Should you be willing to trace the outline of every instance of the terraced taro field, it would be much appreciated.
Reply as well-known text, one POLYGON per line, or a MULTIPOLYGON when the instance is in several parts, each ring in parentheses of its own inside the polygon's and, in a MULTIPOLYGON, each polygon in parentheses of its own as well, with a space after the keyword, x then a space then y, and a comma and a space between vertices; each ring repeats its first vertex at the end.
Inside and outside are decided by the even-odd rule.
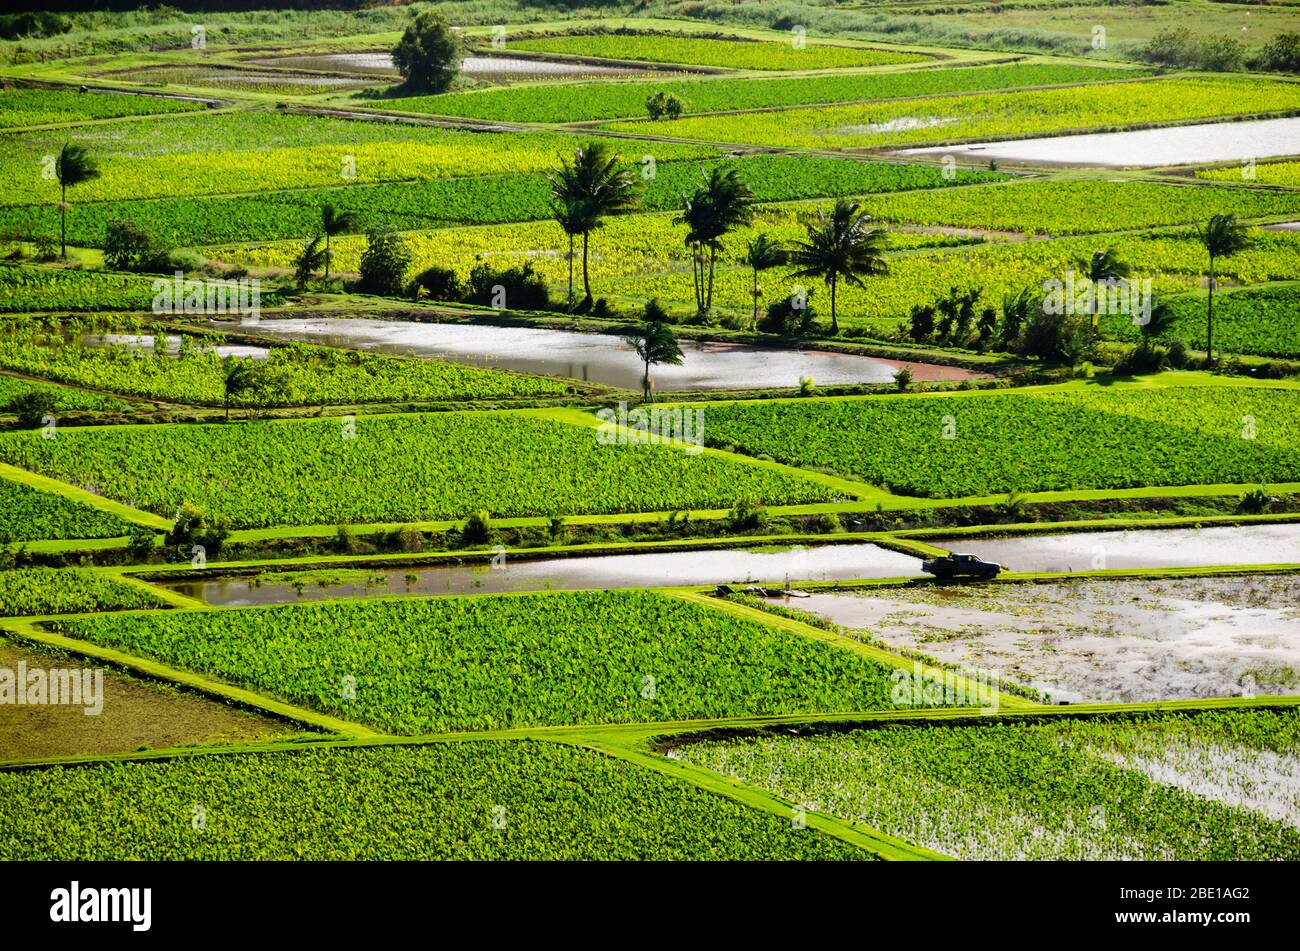
MULTIPOLYGON (((1300 861, 1300 632, 1293 598, 1300 561, 1300 155, 1183 156, 1163 168, 991 159, 989 142, 1203 125, 1222 144, 1268 120, 1288 139, 1300 110, 1285 8, 1211 4, 1082 5, 1088 24, 1126 23, 1107 40, 1041 4, 997 4, 1017 31, 990 28, 988 6, 606 3, 592 8, 487 1, 200 11, 160 7, 0 15, 0 861, 44 862, 275 861, 1064 861, 1221 862, 1300 861), (1026 572, 1028 542, 1060 556, 1026 572)), ((1048 908, 1043 875, 1024 886, 1002 873, 907 888, 970 923, 957 898, 1048 908)), ((280 906, 298 905, 297 875, 281 876, 280 906)), ((998 928, 1033 933, 1019 909, 998 928)))

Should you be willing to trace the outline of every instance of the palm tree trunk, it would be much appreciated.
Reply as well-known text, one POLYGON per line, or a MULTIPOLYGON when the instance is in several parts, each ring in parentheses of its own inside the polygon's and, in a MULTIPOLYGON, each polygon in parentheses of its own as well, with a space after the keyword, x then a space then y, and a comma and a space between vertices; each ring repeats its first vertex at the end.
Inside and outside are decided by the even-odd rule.
POLYGON ((230 406, 230 395, 228 389, 225 394, 225 421, 228 422, 230 417, 229 418, 230 406))
POLYGON ((1214 259, 1211 255, 1210 262, 1207 307, 1207 364, 1212 366, 1214 362, 1213 349, 1213 296, 1215 285, 1215 276, 1214 259))
POLYGON ((328 230, 325 235, 326 239, 325 264, 324 279, 329 280, 329 273, 331 256, 330 245, 330 235, 328 230))
POLYGON ((60 203, 61 223, 61 256, 65 261, 67 257, 66 250, 66 185, 61 185, 61 199, 60 203))
POLYGON ((709 251, 709 264, 706 307, 706 312, 712 308, 712 304, 716 257, 716 247, 711 245, 709 251))
POLYGON ((571 232, 568 236, 569 247, 568 258, 568 286, 567 309, 571 313, 574 307, 574 292, 573 288, 574 272, 574 237, 571 232))
POLYGON ((691 256, 694 296, 698 314, 703 313, 702 266, 701 252, 699 243, 692 243, 691 248, 691 256))
POLYGON ((643 402, 649 402, 650 400, 649 394, 650 390, 649 371, 650 362, 646 359, 643 377, 643 402))
POLYGON ((753 307, 752 326, 756 328, 758 317, 759 278, 759 272, 757 268, 753 268, 753 289, 752 293, 753 307))
POLYGON ((832 319, 831 334, 838 335, 838 329, 836 305, 836 301, 837 281, 833 276, 830 283, 831 295, 831 315, 832 319))
POLYGON ((585 298, 583 303, 589 307, 593 300, 590 284, 588 256, 589 242, 589 232, 583 232, 583 275, 585 298))

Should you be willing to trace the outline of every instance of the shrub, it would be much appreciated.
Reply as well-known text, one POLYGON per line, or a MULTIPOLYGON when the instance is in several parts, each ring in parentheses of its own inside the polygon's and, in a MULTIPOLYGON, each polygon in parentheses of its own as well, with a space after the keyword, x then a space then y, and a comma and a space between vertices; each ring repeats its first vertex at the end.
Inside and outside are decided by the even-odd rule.
POLYGON ((898 368, 893 375, 894 382, 899 392, 904 392, 908 390, 913 380, 913 373, 909 367, 904 366, 898 368))
POLYGON ((484 509, 471 514, 467 519, 461 533, 463 542, 467 544, 486 544, 491 537, 490 515, 484 509))
POLYGON ((550 306, 549 294, 545 280, 535 272, 530 261, 521 267, 512 267, 502 270, 494 270, 487 262, 478 262, 471 271, 465 298, 467 302, 504 309, 521 310, 544 310, 550 306))
POLYGON ((735 502, 728 515, 729 521, 733 530, 742 530, 759 529, 765 527, 768 522, 768 514, 766 509, 754 496, 743 496, 735 502))
POLYGON ((1260 514, 1268 511, 1275 499, 1268 492, 1265 487, 1259 486, 1248 491, 1240 496, 1237 507, 1239 512, 1253 514, 1260 514))
POLYGON ((815 322, 815 312, 810 300, 797 298, 793 295, 770 305, 756 327, 762 332, 777 334, 788 337, 804 336, 812 332, 815 322))
POLYGON ((219 554, 229 533, 230 527, 229 519, 220 515, 210 517, 203 507, 187 502, 181 505, 172 529, 167 534, 165 542, 181 559, 190 557, 195 546, 201 546, 206 557, 214 557, 219 554))
POLYGON ((42 390, 33 390, 15 397, 9 404, 9 410, 17 415, 20 427, 34 429, 43 425, 44 419, 55 414, 57 400, 52 393, 42 390))
POLYGON ((1300 73, 1300 33, 1291 32, 1279 34, 1263 46, 1255 62, 1258 68, 1270 71, 1300 73))
POLYGON ((434 265, 428 268, 414 278, 411 289, 411 296, 418 297, 420 291, 424 291, 430 299, 442 301, 453 301, 462 300, 466 289, 454 270, 434 265))
POLYGON ((130 220, 115 220, 107 223, 104 250, 104 259, 107 267, 116 270, 145 270, 160 269, 167 265, 167 251, 159 245, 152 233, 144 227, 130 220))
POLYGON ((367 246, 361 257, 359 287, 363 292, 393 296, 400 296, 405 286, 405 275, 412 261, 412 254, 405 240, 389 229, 374 229, 367 233, 367 246))

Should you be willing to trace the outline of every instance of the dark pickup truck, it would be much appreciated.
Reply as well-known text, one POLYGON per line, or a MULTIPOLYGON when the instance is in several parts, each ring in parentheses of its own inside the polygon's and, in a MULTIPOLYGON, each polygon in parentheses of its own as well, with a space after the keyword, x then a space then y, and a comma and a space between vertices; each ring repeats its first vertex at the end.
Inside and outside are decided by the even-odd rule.
POLYGON ((946 556, 923 560, 922 567, 924 571, 941 579, 960 577, 971 577, 983 579, 991 579, 997 576, 1004 566, 995 563, 984 561, 975 555, 967 553, 951 553, 946 556))

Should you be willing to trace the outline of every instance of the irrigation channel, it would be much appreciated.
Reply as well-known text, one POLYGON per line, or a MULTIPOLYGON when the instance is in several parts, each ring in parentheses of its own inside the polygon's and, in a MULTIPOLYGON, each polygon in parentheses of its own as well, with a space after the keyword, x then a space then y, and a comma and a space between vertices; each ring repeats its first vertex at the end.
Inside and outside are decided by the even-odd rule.
MULTIPOLYGON (((234 324, 212 320, 214 330, 240 330, 264 336, 356 349, 439 358, 450 362, 561 377, 614 387, 640 390, 643 368, 632 349, 619 336, 536 328, 333 317, 329 318, 265 318, 234 324)), ((898 367, 909 366, 915 380, 964 380, 988 376, 964 369, 933 364, 894 361, 859 355, 724 343, 682 341, 684 359, 681 366, 656 366, 651 374, 658 391, 796 387, 802 377, 810 377, 820 386, 891 382, 898 367)))
MULTIPOLYGON (((252 606, 346 597, 350 598, 425 595, 731 584, 755 584, 779 590, 796 583, 922 577, 920 559, 869 543, 844 541, 832 544, 754 549, 713 549, 528 559, 506 557, 495 567, 486 561, 465 565, 305 571, 296 578, 280 572, 266 579, 241 577, 165 583, 166 588, 217 607, 252 606)), ((1287 524, 1182 530, 1154 530, 967 540, 937 539, 936 545, 971 551, 1018 571, 1067 571, 1094 569, 1100 556, 1110 568, 1179 567, 1266 563, 1300 563, 1300 525, 1287 524)))

